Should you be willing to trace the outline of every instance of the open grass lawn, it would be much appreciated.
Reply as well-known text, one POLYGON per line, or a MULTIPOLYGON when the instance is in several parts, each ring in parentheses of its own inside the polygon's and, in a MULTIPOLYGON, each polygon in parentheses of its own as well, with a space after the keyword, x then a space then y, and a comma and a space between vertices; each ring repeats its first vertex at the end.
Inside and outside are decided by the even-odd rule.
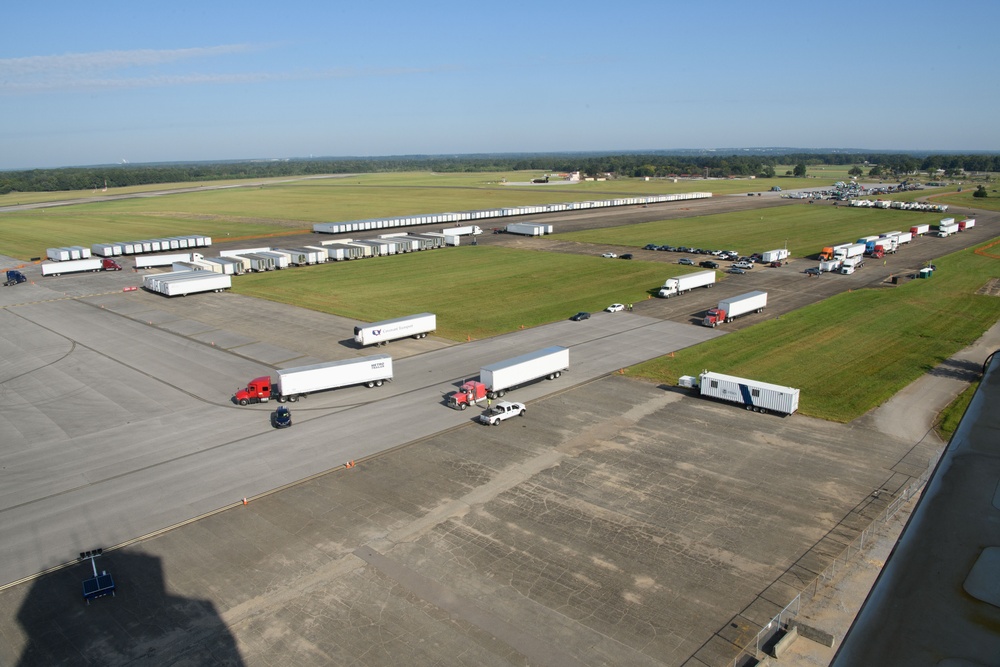
POLYGON ((958 186, 950 186, 946 188, 941 188, 942 194, 932 196, 931 200, 935 203, 974 208, 992 211, 1000 211, 1000 186, 996 183, 971 183, 962 186, 962 192, 957 192, 958 186), (986 198, 977 198, 972 195, 979 184, 985 185, 988 193, 986 198))
POLYGON ((895 230, 909 230, 912 225, 923 223, 936 224, 940 217, 933 214, 908 211, 856 208, 841 205, 833 206, 828 202, 809 204, 802 202, 794 205, 751 211, 651 222, 626 226, 567 233, 559 237, 581 242, 630 246, 640 248, 649 243, 716 249, 733 249, 745 254, 787 247, 793 257, 806 257, 818 254, 824 246, 854 241, 863 236, 895 230))
POLYGON ((437 314, 437 335, 457 341, 482 338, 563 319, 579 311, 598 311, 615 302, 635 302, 647 298, 647 290, 662 284, 668 273, 660 263, 633 261, 613 261, 602 258, 480 246, 465 246, 272 272, 240 276, 232 282, 234 292, 367 321, 375 321, 422 312, 437 314))
POLYGON ((974 294, 990 279, 1000 276, 1000 260, 966 250, 935 261, 938 269, 930 280, 916 280, 894 288, 876 288, 847 293, 741 331, 629 369, 630 375, 673 385, 680 375, 696 375, 706 369, 801 388, 800 413, 847 423, 875 407, 958 350, 971 343, 1000 318, 1000 298, 974 294))

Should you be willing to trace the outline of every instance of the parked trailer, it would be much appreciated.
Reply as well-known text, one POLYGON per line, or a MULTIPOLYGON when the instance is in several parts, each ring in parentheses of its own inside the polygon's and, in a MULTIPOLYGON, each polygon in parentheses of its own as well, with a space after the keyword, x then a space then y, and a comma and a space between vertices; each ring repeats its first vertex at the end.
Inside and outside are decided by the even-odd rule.
POLYGON ((301 367, 278 370, 276 382, 269 376, 258 377, 250 381, 245 388, 238 390, 233 397, 234 402, 244 406, 253 403, 266 402, 273 397, 280 402, 290 401, 294 402, 315 392, 355 385, 365 385, 369 387, 383 386, 384 382, 392 380, 392 358, 386 354, 380 354, 360 358, 328 362, 301 367))
POLYGON ((289 266, 289 258, 287 254, 269 250, 256 253, 269 259, 272 263, 274 269, 278 270, 286 268, 289 266))
POLYGON ((959 227, 958 223, 952 222, 947 224, 940 224, 936 233, 936 236, 943 238, 955 233, 959 232, 959 227))
POLYGON ((959 231, 964 231, 969 228, 974 227, 976 222, 974 218, 963 220, 958 222, 959 231))
POLYGON ((712 372, 704 371, 698 377, 697 386, 701 396, 730 402, 745 406, 746 409, 763 413, 775 412, 787 415, 793 414, 798 407, 800 389, 712 372))
POLYGON ((218 292, 231 288, 231 276, 206 270, 193 270, 143 276, 143 286, 146 290, 172 297, 211 291, 218 292))
POLYGON ((914 236, 918 236, 926 234, 930 231, 930 224, 921 224, 910 227, 910 233, 914 236))
POLYGON ((504 396, 507 391, 531 382, 544 378, 552 380, 558 378, 569 366, 569 349, 564 347, 553 346, 500 362, 481 367, 479 381, 467 381, 455 392, 448 396, 447 402, 450 407, 464 410, 470 405, 485 400, 504 396))
POLYGON ((861 258, 864 254, 865 248, 865 244, 859 243, 851 243, 838 246, 833 255, 833 259, 840 260, 844 260, 852 258, 861 258))
POLYGON ((785 261, 789 256, 789 251, 783 248, 781 249, 770 250, 762 253, 762 263, 768 263, 776 261, 785 261))
POLYGON ((479 226, 473 225, 467 226, 458 226, 441 230, 444 234, 453 236, 476 235, 482 234, 482 230, 479 226))
POLYGON ((70 261, 72 258, 69 248, 47 248, 46 255, 47 259, 58 262, 65 261, 70 261))
POLYGON ((63 273, 68 273, 90 271, 90 272, 105 271, 117 271, 123 268, 111 258, 97 258, 93 257, 86 259, 72 260, 48 263, 43 263, 41 266, 43 276, 57 276, 63 273))
POLYGON ((384 345, 390 341, 408 337, 417 338, 422 338, 436 330, 436 315, 432 313, 423 313, 381 321, 354 328, 354 340, 362 346, 375 345, 384 345))
POLYGON ((767 293, 763 291, 755 291, 720 301, 718 307, 708 310, 702 324, 713 328, 719 324, 729 322, 743 315, 753 312, 762 312, 766 306, 767 300, 767 293))
POLYGON ((169 266, 176 262, 189 262, 193 259, 203 259, 203 255, 196 253, 170 253, 172 254, 150 255, 138 255, 134 257, 136 269, 169 266))
POLYGON ((662 287, 658 292, 658 296, 662 298, 668 298, 671 296, 682 294, 698 287, 712 288, 716 281, 716 272, 713 270, 701 271, 667 279, 662 287))
POLYGON ((508 233, 532 236, 540 236, 553 233, 553 226, 547 224, 525 223, 511 223, 506 225, 505 230, 508 233))

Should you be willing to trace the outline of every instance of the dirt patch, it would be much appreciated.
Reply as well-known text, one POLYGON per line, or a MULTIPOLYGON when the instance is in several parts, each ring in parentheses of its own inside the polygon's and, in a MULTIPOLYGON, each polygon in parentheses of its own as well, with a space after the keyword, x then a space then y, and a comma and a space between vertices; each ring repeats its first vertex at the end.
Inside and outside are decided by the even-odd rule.
POLYGON ((1000 278, 993 278, 977 291, 976 294, 981 295, 987 295, 996 297, 1000 297, 1000 278))

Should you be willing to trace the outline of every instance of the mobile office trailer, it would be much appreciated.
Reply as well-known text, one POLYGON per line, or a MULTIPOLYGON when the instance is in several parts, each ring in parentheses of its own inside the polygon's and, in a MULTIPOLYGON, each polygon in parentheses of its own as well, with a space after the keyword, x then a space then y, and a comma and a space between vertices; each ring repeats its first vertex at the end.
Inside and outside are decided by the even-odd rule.
POLYGON ((47 259, 58 262, 64 261, 68 261, 72 259, 69 248, 47 248, 46 255, 47 259))
POLYGON ((171 253, 173 254, 150 255, 136 255, 134 258, 136 268, 151 268, 156 267, 169 266, 176 262, 188 262, 194 259, 203 259, 203 255, 196 253, 171 253))
POLYGON ((422 236, 437 236, 442 239, 441 244, 437 247, 452 246, 459 246, 461 237, 457 235, 449 235, 438 232, 428 232, 422 236))
POLYGON ((359 241, 345 241, 345 245, 360 249, 361 253, 359 258, 366 258, 374 256, 374 248, 359 241))
POLYGON ((262 252, 269 251, 270 247, 258 247, 256 248, 249 248, 229 250, 223 250, 219 251, 219 256, 224 257, 233 257, 239 255, 243 255, 262 252))
POLYGON ((569 349, 561 346, 552 346, 500 362, 484 366, 480 370, 480 382, 486 386, 488 398, 502 397, 508 390, 542 378, 554 379, 560 376, 562 372, 569 369, 569 349))
POLYGON ((283 269, 289 267, 289 258, 286 254, 269 250, 269 251, 257 253, 258 254, 269 259, 272 263, 275 270, 283 269))
POLYGON ((354 327, 354 340, 362 346, 375 345, 384 345, 390 341, 408 337, 417 338, 423 338, 436 329, 436 315, 432 313, 423 313, 373 323, 354 327))
POLYGON ((658 296, 662 298, 667 298, 687 292, 698 287, 712 288, 716 280, 716 272, 713 270, 706 270, 666 279, 662 288, 658 292, 658 296))
POLYGON ((730 402, 745 406, 747 410, 751 410, 763 413, 776 412, 788 415, 792 414, 797 410, 799 398, 799 389, 712 372, 705 371, 699 375, 698 385, 701 396, 730 402))
POLYGON ((422 249, 437 249, 445 246, 445 239, 443 235, 430 233, 424 234, 410 234, 411 237, 421 240, 421 245, 422 249))
POLYGON ((842 262, 841 260, 826 260, 820 262, 818 267, 821 272, 832 272, 837 271, 841 268, 842 262))
POLYGON ((92 253, 90 249, 82 246, 70 246, 69 249, 71 253, 71 257, 74 259, 86 259, 91 258, 92 253))
POLYGON ((783 249, 768 250, 762 253, 762 262, 767 263, 786 260, 789 256, 789 250, 781 248, 783 249))
POLYGON ((325 250, 318 250, 314 248, 306 247, 296 247, 292 248, 284 248, 276 249, 282 252, 288 253, 290 257, 290 263, 296 265, 309 265, 316 264, 327 261, 328 256, 325 250))
POLYGON ((384 382, 393 380, 392 359, 388 354, 379 354, 360 358, 329 362, 281 370, 277 371, 277 380, 273 382, 270 376, 264 376, 251 380, 244 389, 240 389, 234 394, 233 401, 243 406, 253 403, 266 402, 273 397, 280 402, 295 401, 312 393, 347 386, 364 384, 369 387, 382 386, 384 382))
POLYGON ((252 272, 264 272, 274 270, 275 264, 273 259, 258 252, 246 253, 239 256, 250 262, 250 266, 249 270, 252 272))
MULTIPOLYGON (((218 273, 229 275, 236 275, 238 263, 233 261, 228 258, 223 258, 214 257, 210 258, 205 258, 204 262, 209 265, 209 270, 218 273)), ((239 265, 240 269, 242 265, 239 265)))
POLYGON ((122 254, 121 248, 118 244, 110 243, 99 243, 97 244, 93 244, 91 248, 92 255, 102 257, 111 257, 122 254))
POLYGON ((347 243, 336 243, 322 244, 327 249, 328 259, 337 261, 346 260, 359 259, 365 257, 365 249, 355 245, 347 243))

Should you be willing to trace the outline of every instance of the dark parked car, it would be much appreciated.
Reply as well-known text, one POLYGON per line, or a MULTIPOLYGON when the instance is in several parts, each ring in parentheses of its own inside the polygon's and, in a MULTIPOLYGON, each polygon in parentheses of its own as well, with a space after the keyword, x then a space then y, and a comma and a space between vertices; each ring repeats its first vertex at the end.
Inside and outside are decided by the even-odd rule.
POLYGON ((624 259, 629 260, 633 259, 633 255, 630 253, 625 253, 620 256, 620 259, 624 259))
POLYGON ((822 274, 822 271, 817 267, 813 267, 805 270, 804 274, 805 273, 808 275, 814 275, 818 276, 822 274))
POLYGON ((292 424, 290 409, 284 406, 279 406, 273 416, 273 424, 275 428, 286 428, 291 426, 292 424))
POLYGON ((644 246, 645 251, 646 250, 658 250, 659 246, 656 244, 651 243, 644 246))
POLYGON ((710 269, 719 269, 719 263, 712 261, 706 260, 699 262, 699 266, 710 269))
POLYGON ((663 245, 658 248, 658 250, 663 251, 675 251, 678 249, 674 246, 670 245, 663 245))
POLYGON ((727 270, 727 273, 738 275, 742 275, 746 274, 746 271, 742 269, 736 268, 731 268, 727 270))
POLYGON ((571 317, 570 320, 575 321, 580 321, 585 320, 590 318, 590 313, 581 311, 571 317))

